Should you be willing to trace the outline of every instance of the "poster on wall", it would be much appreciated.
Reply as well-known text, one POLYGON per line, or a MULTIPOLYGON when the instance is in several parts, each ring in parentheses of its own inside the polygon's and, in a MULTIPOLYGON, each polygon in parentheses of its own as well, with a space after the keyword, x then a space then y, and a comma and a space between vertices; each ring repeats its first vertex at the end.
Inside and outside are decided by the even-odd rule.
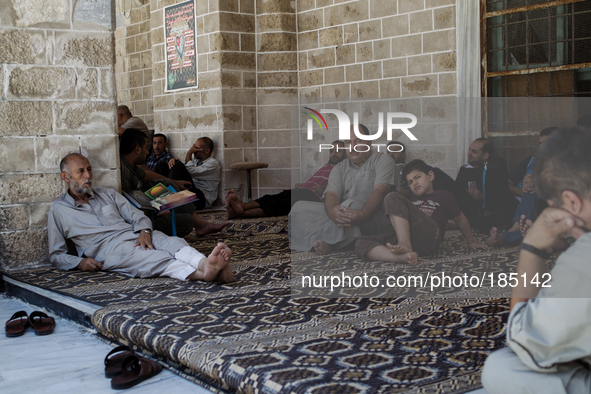
POLYGON ((197 68, 197 46, 195 30, 196 25, 195 20, 195 7, 194 0, 191 0, 170 6, 164 8, 165 45, 166 71, 166 75, 165 92, 174 91, 198 87, 197 68))

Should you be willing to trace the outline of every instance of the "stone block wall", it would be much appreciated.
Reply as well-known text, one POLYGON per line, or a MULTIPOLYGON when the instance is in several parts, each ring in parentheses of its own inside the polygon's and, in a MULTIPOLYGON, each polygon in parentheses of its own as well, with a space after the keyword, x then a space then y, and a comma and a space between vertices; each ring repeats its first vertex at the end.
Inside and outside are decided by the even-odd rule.
MULTIPOLYGON (((116 66, 119 100, 148 111, 145 115, 132 111, 148 120, 153 116, 155 130, 169 135, 171 153, 184 159, 186 151, 199 136, 209 135, 217 145, 215 155, 222 163, 224 168, 222 185, 225 191, 245 183, 245 173, 229 170, 229 165, 239 161, 265 161, 270 168, 253 172, 254 196, 279 191, 308 176, 327 160, 327 156, 316 153, 306 156, 306 142, 292 136, 291 107, 299 98, 369 98, 409 100, 410 104, 395 104, 404 107, 413 107, 413 99, 429 97, 453 97, 457 96, 456 39, 456 0, 196 0, 199 88, 190 90, 165 93, 163 7, 180 2, 175 0, 152 0, 132 10, 130 18, 116 32, 118 57, 116 66), (149 103, 146 52, 137 48, 138 37, 145 35, 148 15, 150 20, 152 96, 152 114, 149 103), (133 87, 129 84, 133 75, 142 75, 144 85, 133 87), (135 44, 135 52, 126 52, 135 44)), ((457 127, 439 119, 424 125, 419 141, 409 144, 409 158, 422 158, 454 175, 459 165, 456 151, 457 127)), ((363 110, 372 131, 377 130, 377 108, 363 110)))
POLYGON ((58 164, 62 156, 71 152, 80 152, 88 156, 94 169, 95 184, 118 188, 118 165, 113 73, 114 47, 111 23, 111 2, 106 0, 80 0, 73 2, 66 0, 31 0, 26 2, 2 2, 0 13, 0 266, 7 269, 24 267, 48 262, 47 235, 47 212, 52 201, 66 190, 59 176, 58 164))
POLYGON ((225 41, 220 34, 220 0, 196 0, 196 36, 198 59, 198 88, 165 93, 165 44, 163 14, 163 7, 181 2, 166 0, 168 1, 152 0, 151 5, 152 79, 154 131, 166 134, 169 139, 169 149, 172 155, 184 160, 187 151, 197 138, 204 136, 211 137, 215 145, 214 157, 224 163, 223 137, 224 123, 222 107, 222 75, 220 67, 220 55, 219 48, 223 45, 236 45, 225 41))
MULTIPOLYGON (((375 104, 361 104, 360 121, 369 126, 371 132, 377 131, 377 112, 400 109, 431 120, 414 128, 418 141, 411 141, 403 135, 399 138, 408 148, 407 160, 419 158, 454 175, 459 165, 456 152, 457 128, 455 124, 455 113, 443 109, 454 103, 430 101, 433 108, 427 109, 417 97, 453 97, 457 95, 456 48, 456 0, 361 0, 351 1, 329 0, 297 0, 298 54, 301 99, 332 98, 337 101, 349 98, 364 100, 380 98, 375 104), (430 113, 438 112, 453 115, 451 119, 433 117, 430 113)), ((302 152, 302 178, 309 176, 311 171, 326 159, 313 152, 302 152)), ((329 114, 327 120, 332 119, 336 128, 336 118, 329 114)), ((375 143, 386 143, 385 136, 375 143)), ((331 133, 335 140, 337 132, 331 133)))
POLYGON ((153 115, 152 70, 151 19, 150 2, 146 0, 125 0, 117 3, 117 19, 118 25, 115 31, 115 49, 116 53, 115 72, 117 91, 117 101, 119 105, 127 105, 132 113, 143 120, 151 130, 154 124, 153 115))
MULTIPOLYGON (((223 173, 222 184, 224 189, 237 188, 241 183, 246 184, 246 176, 244 171, 233 171, 228 168, 232 163, 257 160, 257 104, 256 89, 257 85, 256 32, 255 0, 227 0, 219 2, 219 15, 220 21, 219 32, 215 34, 211 49, 217 53, 221 75, 221 92, 224 161, 222 163, 223 173)), ((255 170, 253 174, 253 185, 257 184, 258 178, 255 170)))

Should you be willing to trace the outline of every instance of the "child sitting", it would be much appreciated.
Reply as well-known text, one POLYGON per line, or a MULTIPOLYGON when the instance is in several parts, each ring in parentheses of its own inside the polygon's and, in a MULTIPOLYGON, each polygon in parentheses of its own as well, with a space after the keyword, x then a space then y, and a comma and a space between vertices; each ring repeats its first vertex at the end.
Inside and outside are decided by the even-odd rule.
POLYGON ((403 176, 407 181, 412 193, 410 201, 398 192, 389 193, 384 199, 384 211, 389 217, 393 229, 381 234, 359 237, 356 242, 355 251, 359 257, 380 261, 404 262, 413 265, 418 265, 418 256, 425 256, 432 253, 443 239, 448 219, 452 219, 457 225, 470 249, 489 249, 486 245, 476 243, 470 228, 469 222, 458 207, 456 201, 450 192, 443 190, 434 190, 433 186, 434 174, 430 167, 423 160, 413 160, 406 165, 403 171, 403 176))

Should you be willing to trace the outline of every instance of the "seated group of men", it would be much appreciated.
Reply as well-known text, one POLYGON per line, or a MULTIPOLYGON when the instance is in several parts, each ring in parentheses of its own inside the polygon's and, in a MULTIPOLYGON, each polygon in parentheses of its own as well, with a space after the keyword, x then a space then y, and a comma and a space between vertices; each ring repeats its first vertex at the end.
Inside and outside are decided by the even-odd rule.
MULTIPOLYGON (((536 221, 527 223, 519 257, 516 286, 512 288, 511 311, 507 327, 508 347, 492 353, 485 365, 482 380, 487 392, 576 393, 591 391, 591 324, 587 324, 591 302, 591 266, 588 262, 591 247, 591 132, 577 128, 567 129, 548 128, 541 132, 538 156, 526 158, 510 175, 503 158, 492 156, 489 140, 477 139, 470 146, 468 165, 462 167, 455 181, 440 170, 417 159, 405 164, 404 145, 393 140, 387 154, 356 148, 364 143, 352 127, 349 141, 334 141, 328 163, 306 182, 282 193, 245 203, 231 190, 225 198, 229 218, 281 215, 289 213, 291 249, 324 254, 353 244, 358 256, 370 259, 418 264, 418 257, 432 253, 443 238, 449 219, 455 222, 470 248, 488 248, 475 242, 470 227, 490 233, 487 243, 492 246, 521 239, 513 234, 524 217, 536 221), (564 242, 565 235, 578 240, 560 256, 545 283, 547 251, 564 242), (549 207, 539 211, 545 202, 549 207), (510 226, 509 232, 499 231, 510 226)), ((68 184, 68 191, 53 203, 48 215, 50 261, 59 268, 89 271, 108 270, 136 277, 165 276, 181 280, 234 281, 234 276, 229 264, 232 251, 220 242, 207 258, 180 238, 165 235, 170 229, 170 215, 157 215, 153 223, 114 189, 92 188, 92 168, 87 158, 79 154, 67 154, 60 163, 61 178, 68 184), (67 239, 75 244, 77 255, 68 254, 67 239)), ((203 183, 195 182, 195 174, 213 174, 220 169, 211 158, 214 143, 206 138, 199 138, 187 153, 184 164, 166 153, 166 136, 156 135, 153 142, 154 153, 145 164, 149 140, 144 132, 130 127, 121 133, 121 170, 123 191, 144 190, 156 181, 166 181, 175 187, 196 190, 204 207, 218 195, 211 192, 216 177, 203 177, 203 183)), ((179 213, 181 225, 200 234, 218 231, 224 226, 207 223, 195 213, 196 206, 188 203, 179 213)), ((360 124, 358 133, 369 134, 366 127, 360 124)))

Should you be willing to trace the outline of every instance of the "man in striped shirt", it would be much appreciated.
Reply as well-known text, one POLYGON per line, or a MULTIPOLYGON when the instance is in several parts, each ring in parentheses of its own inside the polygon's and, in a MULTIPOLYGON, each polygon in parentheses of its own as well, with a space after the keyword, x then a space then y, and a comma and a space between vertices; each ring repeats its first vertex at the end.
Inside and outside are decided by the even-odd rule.
POLYGON ((296 184, 294 189, 284 191, 274 195, 266 195, 256 200, 245 203, 240 200, 234 189, 227 192, 225 199, 225 204, 228 214, 228 219, 243 217, 247 218, 273 216, 281 216, 289 214, 292 206, 298 201, 309 201, 320 202, 327 185, 329 175, 334 166, 346 158, 343 141, 337 140, 332 143, 333 148, 330 149, 330 154, 328 163, 321 168, 310 178, 304 184, 296 184))

